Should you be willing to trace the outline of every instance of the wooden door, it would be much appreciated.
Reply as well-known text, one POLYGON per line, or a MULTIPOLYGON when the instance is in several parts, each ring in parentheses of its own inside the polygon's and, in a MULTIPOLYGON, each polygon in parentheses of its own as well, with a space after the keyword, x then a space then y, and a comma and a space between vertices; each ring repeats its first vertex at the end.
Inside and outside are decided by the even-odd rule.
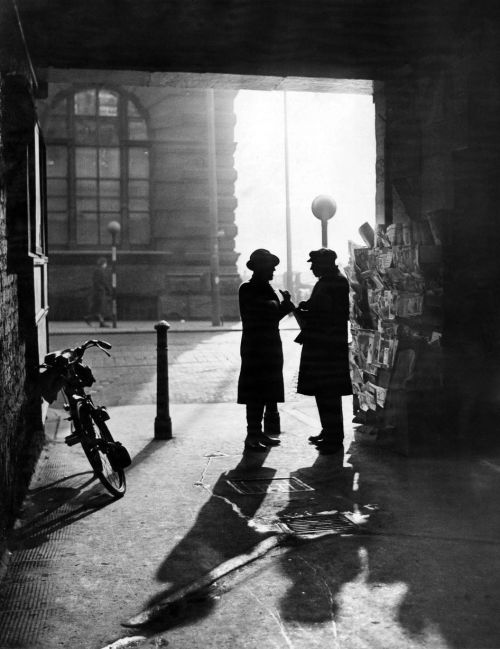
MULTIPOLYGON (((28 282, 32 287, 32 308, 31 313, 32 321, 31 363, 40 365, 48 351, 48 328, 47 324, 48 306, 47 286, 48 282, 47 229, 46 202, 46 191, 45 146, 39 125, 35 124, 32 142, 28 145, 28 257, 30 261, 28 271, 30 275, 28 282)), ((44 419, 47 411, 47 404, 43 403, 42 419, 44 419)))

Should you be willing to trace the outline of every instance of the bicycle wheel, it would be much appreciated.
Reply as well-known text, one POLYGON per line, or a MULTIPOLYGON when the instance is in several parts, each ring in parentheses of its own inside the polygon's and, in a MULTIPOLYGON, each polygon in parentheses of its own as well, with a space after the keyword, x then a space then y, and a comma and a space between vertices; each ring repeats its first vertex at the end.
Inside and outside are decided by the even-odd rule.
POLYGON ((84 451, 97 477, 107 490, 115 497, 121 497, 125 494, 126 488, 126 480, 124 470, 120 469, 115 471, 111 465, 106 451, 108 442, 114 442, 113 438, 109 430, 104 422, 96 420, 93 411, 88 409, 87 404, 80 404, 78 410, 83 434, 81 443, 84 451))

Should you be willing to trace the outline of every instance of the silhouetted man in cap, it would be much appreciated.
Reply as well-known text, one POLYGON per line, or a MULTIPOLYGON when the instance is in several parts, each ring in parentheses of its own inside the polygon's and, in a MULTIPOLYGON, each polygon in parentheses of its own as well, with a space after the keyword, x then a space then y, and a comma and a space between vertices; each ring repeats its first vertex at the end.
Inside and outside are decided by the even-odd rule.
POLYGON ((282 302, 269 283, 273 277, 275 268, 279 263, 279 258, 265 249, 257 249, 250 256, 247 266, 253 273, 251 279, 240 286, 239 293, 239 303, 242 322, 241 359, 241 369, 238 384, 238 403, 246 404, 247 432, 245 443, 245 450, 264 452, 268 446, 279 446, 279 440, 268 435, 280 433, 280 422, 277 403, 284 401, 283 365, 282 345, 279 330, 279 321, 294 308, 288 291, 280 291, 284 298, 282 302), (264 420, 264 430, 261 428, 264 420))
POLYGON ((349 369, 347 326, 349 315, 349 292, 347 279, 341 274, 336 264, 337 254, 332 250, 323 248, 312 252, 308 260, 311 264, 311 270, 318 279, 308 300, 299 304, 298 311, 302 329, 296 341, 303 344, 300 363, 297 391, 302 394, 315 396, 322 427, 321 434, 309 438, 322 454, 331 454, 343 449, 343 422, 341 397, 352 393, 349 369))

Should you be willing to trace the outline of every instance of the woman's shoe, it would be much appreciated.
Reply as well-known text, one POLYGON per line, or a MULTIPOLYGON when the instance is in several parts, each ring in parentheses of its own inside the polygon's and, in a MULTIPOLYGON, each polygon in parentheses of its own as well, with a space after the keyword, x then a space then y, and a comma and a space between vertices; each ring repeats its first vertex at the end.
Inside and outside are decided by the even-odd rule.
POLYGON ((269 435, 280 435, 283 431, 278 427, 279 428, 273 427, 269 427, 264 424, 264 434, 269 435))
POLYGON ((278 439, 270 437, 262 433, 261 435, 260 435, 256 438, 258 442, 266 446, 273 447, 277 446, 281 444, 281 441, 278 439))
POLYGON ((268 451, 268 447, 261 443, 257 441, 258 442, 250 442, 246 440, 244 445, 244 449, 245 451, 256 452, 262 453, 268 451))

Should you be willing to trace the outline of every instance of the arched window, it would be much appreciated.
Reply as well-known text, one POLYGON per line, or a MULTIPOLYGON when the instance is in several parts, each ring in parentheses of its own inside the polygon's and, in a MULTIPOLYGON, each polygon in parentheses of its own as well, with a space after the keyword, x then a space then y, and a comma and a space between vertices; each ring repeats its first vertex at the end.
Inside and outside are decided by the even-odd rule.
POLYGON ((110 221, 120 221, 121 229, 119 245, 124 248, 148 245, 150 241, 150 175, 149 145, 146 121, 130 98, 116 91, 98 87, 78 90, 57 99, 51 108, 46 127, 47 151, 47 200, 49 244, 61 248, 96 248, 109 246, 111 238, 106 227, 110 221))

